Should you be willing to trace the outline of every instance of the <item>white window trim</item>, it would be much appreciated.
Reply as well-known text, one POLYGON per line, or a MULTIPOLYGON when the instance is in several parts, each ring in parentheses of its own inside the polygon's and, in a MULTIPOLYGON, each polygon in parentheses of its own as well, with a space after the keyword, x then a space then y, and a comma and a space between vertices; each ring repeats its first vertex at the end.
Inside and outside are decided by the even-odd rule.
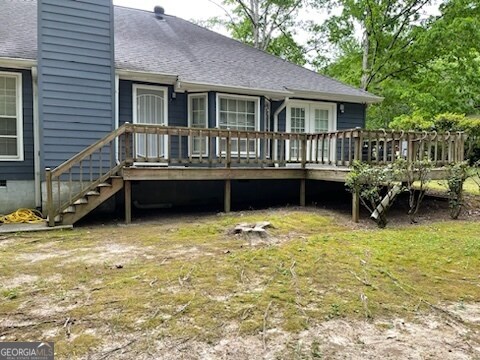
MULTIPOLYGON (((219 118, 220 120, 220 99, 225 98, 240 100, 252 100, 256 102, 255 127, 253 131, 259 131, 260 127, 260 120, 261 116, 260 113, 261 109, 260 104, 260 97, 256 96, 236 95, 232 94, 218 93, 216 95, 216 128, 220 130, 219 118)), ((221 139, 217 138, 216 145, 216 155, 220 156, 225 154, 220 154, 220 140, 221 139)), ((256 145, 258 156, 260 156, 260 138, 256 145)), ((231 151, 231 156, 238 156, 238 151, 231 151)), ((241 151, 239 156, 247 156, 247 151, 241 151)), ((227 129, 220 129, 223 130, 229 130, 227 129)), ((234 132, 237 130, 231 130, 234 132)), ((252 155, 252 153, 249 154, 252 155)))
POLYGON ((24 137, 23 128, 23 93, 22 74, 15 72, 0 72, 0 76, 7 76, 16 78, 16 89, 17 111, 17 156, 0 156, 0 161, 24 161, 24 154, 23 135, 24 137))
MULTIPOLYGON (((205 98, 206 112, 206 119, 205 128, 208 129, 209 125, 209 116, 208 97, 208 93, 191 93, 193 94, 188 94, 188 127, 192 127, 192 102, 193 98, 198 97, 203 97, 205 98)), ((190 139, 189 138, 188 145, 188 154, 189 154, 193 157, 200 157, 200 154, 197 154, 192 152, 190 139)), ((208 156, 209 152, 209 139, 210 138, 206 137, 206 147, 202 156, 208 156)))
MULTIPOLYGON (((311 129, 312 122, 310 113, 312 109, 321 109, 329 111, 329 126, 328 132, 333 132, 337 130, 337 103, 323 102, 308 101, 298 100, 289 101, 286 107, 286 132, 289 133, 291 132, 291 108, 300 107, 305 107, 306 112, 305 117, 306 122, 305 125, 305 133, 309 134, 314 133, 311 129)), ((336 142, 334 138, 330 144, 330 148, 329 150, 332 162, 335 162, 336 158, 336 142)), ((290 161, 290 151, 286 151, 286 159, 290 161)), ((287 139, 286 144, 286 149, 290 149, 290 143, 287 139)), ((309 152, 307 149, 307 155, 309 152)))
MULTIPOLYGON (((162 91, 164 95, 164 119, 165 121, 164 126, 168 126, 169 121, 168 116, 168 105, 169 101, 168 94, 168 87, 151 85, 137 84, 133 84, 132 89, 132 118, 133 124, 143 124, 138 122, 137 115, 137 90, 142 89, 162 91)), ((165 136, 164 147, 164 158, 168 160, 169 153, 167 136, 165 136)), ((144 163, 147 164, 152 164, 150 163, 144 163)))

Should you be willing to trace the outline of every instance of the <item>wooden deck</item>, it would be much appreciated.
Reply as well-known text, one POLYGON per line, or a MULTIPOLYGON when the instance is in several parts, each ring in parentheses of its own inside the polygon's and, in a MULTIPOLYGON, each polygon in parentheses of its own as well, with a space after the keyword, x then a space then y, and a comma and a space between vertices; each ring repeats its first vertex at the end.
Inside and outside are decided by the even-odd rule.
MULTIPOLYGON (((125 211, 127 224, 131 221, 131 181, 154 181, 219 180, 225 182, 224 193, 225 212, 231 211, 231 180, 299 180, 299 204, 305 205, 306 180, 345 182, 354 161, 366 162, 370 164, 391 164, 401 157, 409 163, 428 158, 433 164, 432 179, 443 179, 446 174, 445 165, 463 160, 465 134, 456 133, 375 131, 354 129, 315 134, 235 131, 216 129, 207 129, 125 124, 53 170, 46 169, 46 182, 49 224, 55 226, 55 219, 69 219, 76 221, 123 188, 125 195, 125 211)), ((353 220, 358 220, 359 199, 354 195, 352 199, 353 220)))

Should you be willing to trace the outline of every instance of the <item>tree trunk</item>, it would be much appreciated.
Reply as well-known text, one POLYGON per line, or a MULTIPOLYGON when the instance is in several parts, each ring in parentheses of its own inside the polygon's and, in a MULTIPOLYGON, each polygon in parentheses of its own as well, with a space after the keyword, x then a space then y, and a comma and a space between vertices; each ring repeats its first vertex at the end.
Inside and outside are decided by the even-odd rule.
POLYGON ((369 67, 369 61, 370 43, 369 34, 367 30, 365 30, 363 35, 362 44, 363 51, 362 60, 362 68, 361 87, 363 90, 367 90, 368 86, 370 68, 369 67))
POLYGON ((253 21, 252 26, 254 41, 254 47, 256 48, 260 48, 259 33, 260 30, 259 25, 259 1, 261 0, 252 0, 250 1, 252 14, 253 21))

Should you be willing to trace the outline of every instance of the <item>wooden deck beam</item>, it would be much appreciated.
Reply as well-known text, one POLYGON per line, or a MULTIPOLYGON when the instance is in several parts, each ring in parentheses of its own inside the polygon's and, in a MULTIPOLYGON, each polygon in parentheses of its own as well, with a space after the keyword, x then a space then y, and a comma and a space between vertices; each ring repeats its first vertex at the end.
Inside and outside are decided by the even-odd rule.
POLYGON ((284 179, 305 179, 305 170, 292 168, 292 169, 285 168, 281 169, 275 168, 183 168, 166 167, 162 168, 154 167, 131 167, 123 169, 123 178, 126 180, 216 180, 261 180, 284 179))

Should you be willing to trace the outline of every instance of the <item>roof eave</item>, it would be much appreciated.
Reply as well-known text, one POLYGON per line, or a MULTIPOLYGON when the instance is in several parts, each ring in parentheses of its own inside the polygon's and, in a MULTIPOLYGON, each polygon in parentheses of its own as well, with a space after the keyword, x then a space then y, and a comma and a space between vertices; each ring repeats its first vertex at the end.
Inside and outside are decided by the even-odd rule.
POLYGON ((116 69, 116 75, 118 75, 120 79, 125 80, 130 80, 137 81, 158 83, 175 85, 179 76, 175 74, 161 73, 149 72, 129 70, 123 69, 116 69))
POLYGON ((235 86, 223 85, 208 83, 187 81, 179 80, 177 87, 181 92, 181 90, 192 91, 215 91, 220 92, 233 93, 245 95, 251 95, 264 96, 272 98, 278 98, 282 99, 293 95, 293 93, 286 90, 285 91, 266 89, 235 86))
POLYGON ((29 69, 33 67, 34 66, 36 66, 37 62, 36 60, 19 58, 4 57, 0 57, 0 67, 6 68, 21 69, 29 69))
POLYGON ((287 89, 292 92, 294 97, 306 98, 310 99, 321 100, 325 100, 339 102, 345 102, 367 104, 373 104, 382 102, 385 98, 372 95, 352 95, 331 93, 325 92, 309 91, 294 89, 287 89))

